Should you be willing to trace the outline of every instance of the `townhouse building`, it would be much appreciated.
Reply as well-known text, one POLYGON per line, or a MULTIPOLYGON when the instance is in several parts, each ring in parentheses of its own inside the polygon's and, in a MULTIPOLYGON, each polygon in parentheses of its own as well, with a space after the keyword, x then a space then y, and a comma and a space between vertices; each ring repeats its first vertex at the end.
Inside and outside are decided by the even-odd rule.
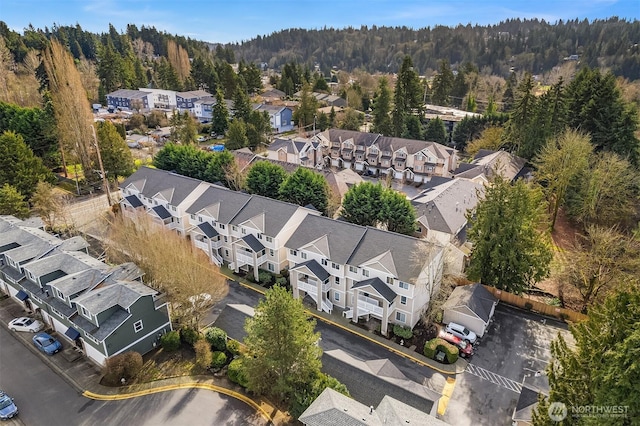
POLYGON ((141 168, 120 185, 125 196, 121 203, 124 214, 134 217, 137 210, 149 215, 160 225, 178 231, 171 220, 158 221, 158 206, 167 198, 164 194, 181 194, 184 217, 180 228, 196 247, 206 252, 213 263, 227 266, 237 272, 243 271, 251 274, 258 281, 260 269, 276 273, 288 268, 295 298, 309 295, 316 303, 318 310, 333 312, 337 307, 346 317, 356 321, 364 317, 380 319, 382 333, 387 333, 389 324, 396 323, 413 327, 428 304, 431 296, 439 287, 442 276, 443 249, 440 245, 377 229, 363 227, 324 217, 314 210, 268 198, 229 190, 220 186, 204 183, 169 172, 155 169, 141 168), (186 195, 189 189, 196 195, 186 195))
POLYGON ((389 137, 377 134, 337 129, 329 129, 314 136, 314 140, 319 141, 323 145, 325 156, 325 164, 340 168, 351 168, 358 172, 374 176, 385 176, 390 175, 395 179, 405 182, 423 183, 429 180, 431 176, 439 176, 450 177, 457 166, 458 159, 456 150, 434 142, 389 137))
POLYGON ((279 161, 293 164, 305 167, 322 169, 324 165, 324 159, 322 145, 318 141, 297 137, 292 139, 276 138, 267 148, 267 158, 279 161))
POLYGON ((265 112, 268 114, 271 128, 276 134, 286 132, 291 130, 294 128, 293 119, 293 110, 287 106, 280 106, 264 104, 260 104, 254 107, 254 110, 260 112, 265 112))
POLYGON ((144 354, 154 348, 163 334, 171 330, 168 308, 162 295, 142 283, 142 273, 136 266, 130 263, 114 266, 108 265, 90 256, 86 251, 88 243, 80 237, 62 240, 12 217, 0 215, 0 289, 23 305, 26 312, 41 316, 46 326, 83 352, 96 363, 102 366, 109 357, 128 351, 135 351, 144 354))
POLYGON ((149 91, 123 89, 119 89, 106 95, 107 108, 112 111, 118 109, 126 111, 149 111, 153 106, 153 94, 149 91))
POLYGON ((337 307, 344 316, 356 322, 363 317, 380 319, 382 333, 386 335, 390 323, 414 327, 441 283, 443 267, 443 246, 406 236, 370 227, 364 227, 319 216, 306 216, 291 237, 285 244, 288 256, 291 287, 296 298, 308 295, 316 304, 318 310, 331 313, 337 307))
POLYGON ((205 251, 213 263, 220 265, 224 263, 237 273, 241 271, 253 274, 257 281, 260 268, 276 274, 287 267, 287 260, 283 244, 295 229, 298 223, 308 214, 316 215, 320 212, 296 205, 256 195, 245 194, 162 170, 147 168, 141 168, 121 184, 124 197, 121 203, 123 214, 133 218, 142 211, 148 214, 155 223, 190 238, 195 246, 205 251))

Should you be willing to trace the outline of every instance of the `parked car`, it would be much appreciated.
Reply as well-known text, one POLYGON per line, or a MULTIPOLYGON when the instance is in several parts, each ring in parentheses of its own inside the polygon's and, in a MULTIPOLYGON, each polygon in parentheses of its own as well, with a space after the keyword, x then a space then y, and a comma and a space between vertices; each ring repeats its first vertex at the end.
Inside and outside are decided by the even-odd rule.
POLYGON ((445 331, 441 329, 438 336, 444 340, 458 347, 459 349, 459 355, 463 358, 469 358, 473 353, 473 346, 464 340, 459 337, 445 331))
POLYGON ((13 319, 9 322, 9 326, 10 330, 15 331, 28 332, 35 333, 40 331, 44 328, 44 324, 41 322, 28 317, 21 317, 13 319))
POLYGON ((4 391, 0 390, 0 419, 5 420, 12 418, 18 414, 18 409, 14 402, 13 398, 7 395, 4 391))
POLYGON ((48 334, 43 332, 42 332, 35 335, 32 340, 35 346, 40 350, 49 355, 52 355, 62 350, 62 346, 59 341, 48 334))
POLYGON ((462 339, 467 341, 472 344, 476 343, 477 338, 476 334, 468 329, 462 325, 455 323, 451 322, 445 328, 446 332, 450 333, 462 339))

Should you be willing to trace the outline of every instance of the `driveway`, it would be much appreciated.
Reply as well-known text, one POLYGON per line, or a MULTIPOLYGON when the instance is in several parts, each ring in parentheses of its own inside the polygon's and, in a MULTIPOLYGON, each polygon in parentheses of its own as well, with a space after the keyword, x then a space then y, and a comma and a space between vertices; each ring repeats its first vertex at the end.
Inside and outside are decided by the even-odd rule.
POLYGON ((464 425, 506 425, 511 423, 511 416, 516 405, 524 377, 545 369, 551 357, 550 349, 551 341, 560 333, 568 340, 573 341, 565 323, 554 320, 503 304, 499 304, 496 309, 494 319, 483 339, 479 343, 470 364, 465 372, 457 377, 457 382, 444 418, 449 424, 464 425))

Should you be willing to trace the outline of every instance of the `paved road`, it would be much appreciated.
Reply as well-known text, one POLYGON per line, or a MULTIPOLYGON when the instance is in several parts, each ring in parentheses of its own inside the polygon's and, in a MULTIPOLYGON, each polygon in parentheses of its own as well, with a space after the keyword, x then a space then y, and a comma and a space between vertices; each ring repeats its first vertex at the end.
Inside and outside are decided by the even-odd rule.
MULTIPOLYGON (((342 349, 359 358, 369 360, 387 358, 401 370, 408 378, 421 384, 426 384, 436 372, 426 367, 415 363, 403 357, 389 351, 383 347, 337 327, 328 324, 318 319, 316 329, 321 335, 320 345, 324 351, 342 349)), ((218 316, 223 308, 228 304, 244 304, 255 307, 263 296, 253 290, 249 289, 234 282, 230 282, 229 292, 227 296, 212 309, 203 322, 205 324, 211 324, 218 316)), ((438 392, 442 389, 434 389, 438 392)))
POLYGON ((252 409, 241 401, 210 391, 198 389, 189 389, 164 392, 121 401, 96 401, 82 397, 71 386, 55 373, 7 330, 0 327, 0 388, 5 389, 14 399, 20 411, 16 424, 58 426, 129 425, 133 426, 142 425, 264 425, 265 421, 252 409))

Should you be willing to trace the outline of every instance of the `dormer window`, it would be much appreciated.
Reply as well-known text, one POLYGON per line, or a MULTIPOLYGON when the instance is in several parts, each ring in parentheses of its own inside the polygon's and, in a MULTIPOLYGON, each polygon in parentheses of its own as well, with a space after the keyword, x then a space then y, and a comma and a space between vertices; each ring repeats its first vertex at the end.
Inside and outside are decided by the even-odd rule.
POLYGON ((65 299, 64 295, 60 290, 56 289, 55 290, 57 297, 63 300, 65 299))
POLYGON ((77 306, 80 306, 81 312, 81 314, 87 318, 91 318, 91 315, 89 311, 83 306, 79 305, 77 306))

